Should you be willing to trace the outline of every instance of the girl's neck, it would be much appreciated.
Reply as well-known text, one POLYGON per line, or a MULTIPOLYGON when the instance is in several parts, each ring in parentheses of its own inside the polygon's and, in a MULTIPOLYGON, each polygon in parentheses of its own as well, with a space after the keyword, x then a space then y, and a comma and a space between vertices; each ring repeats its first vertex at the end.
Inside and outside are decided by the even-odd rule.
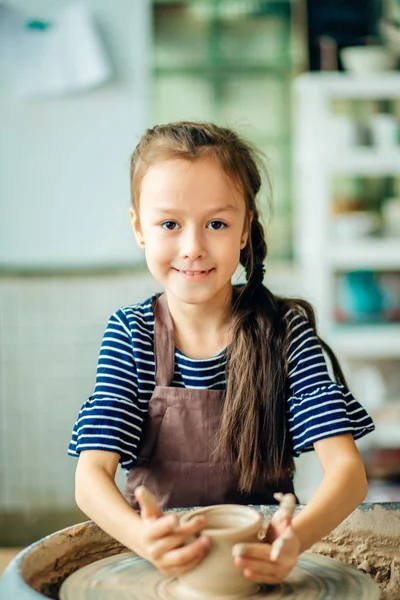
POLYGON ((230 293, 228 298, 223 298, 218 302, 203 304, 189 304, 183 303, 167 293, 168 306, 174 326, 175 345, 182 353, 191 358, 197 359, 213 357, 222 351, 229 343, 229 335, 232 312, 232 298, 230 293))

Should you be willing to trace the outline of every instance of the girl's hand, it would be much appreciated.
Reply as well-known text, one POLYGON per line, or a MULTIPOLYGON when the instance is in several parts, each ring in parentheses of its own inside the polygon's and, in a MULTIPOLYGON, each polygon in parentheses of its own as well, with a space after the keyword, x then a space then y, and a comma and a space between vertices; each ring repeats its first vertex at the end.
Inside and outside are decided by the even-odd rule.
POLYGON ((195 541, 187 543, 189 539, 199 533, 205 525, 205 517, 199 517, 181 526, 175 514, 164 515, 158 506, 154 497, 143 485, 135 489, 135 496, 139 503, 141 510, 141 515, 143 523, 141 545, 143 551, 142 556, 148 560, 164 574, 170 576, 177 576, 191 569, 203 559, 210 544, 210 539, 203 536, 198 537, 195 541))
POLYGON ((282 581, 290 572, 297 563, 300 550, 300 542, 290 525, 281 536, 276 539, 274 543, 238 544, 234 546, 233 553, 235 565, 243 570, 243 575, 247 578, 259 583, 270 584, 276 584, 282 581))
POLYGON ((274 584, 278 583, 285 578, 296 564, 300 553, 300 543, 291 526, 292 519, 295 508, 295 498, 293 494, 275 494, 275 498, 279 500, 280 504, 272 519, 267 531, 265 538, 266 543, 246 544, 237 544, 233 550, 234 561, 237 566, 243 569, 244 576, 259 583, 274 584))

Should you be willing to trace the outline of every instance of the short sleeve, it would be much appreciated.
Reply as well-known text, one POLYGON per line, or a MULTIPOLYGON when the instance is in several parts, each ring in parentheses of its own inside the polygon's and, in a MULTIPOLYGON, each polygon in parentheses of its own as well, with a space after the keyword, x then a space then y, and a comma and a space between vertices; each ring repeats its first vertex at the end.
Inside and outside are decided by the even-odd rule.
POLYGON ((67 454, 78 457, 82 450, 102 450, 119 453, 121 465, 128 469, 133 465, 137 457, 137 449, 142 430, 143 416, 137 406, 137 378, 131 336, 129 325, 124 313, 120 310, 113 314, 108 323, 102 342, 98 362, 95 389, 93 395, 89 397, 83 405, 74 426, 67 454))
POLYGON ((294 456, 314 449, 313 444, 321 439, 351 433, 354 439, 359 439, 374 429, 374 424, 366 411, 346 387, 333 381, 330 377, 321 345, 305 315, 299 312, 291 311, 288 320, 291 340, 288 353, 289 377, 288 421, 293 443, 294 456))

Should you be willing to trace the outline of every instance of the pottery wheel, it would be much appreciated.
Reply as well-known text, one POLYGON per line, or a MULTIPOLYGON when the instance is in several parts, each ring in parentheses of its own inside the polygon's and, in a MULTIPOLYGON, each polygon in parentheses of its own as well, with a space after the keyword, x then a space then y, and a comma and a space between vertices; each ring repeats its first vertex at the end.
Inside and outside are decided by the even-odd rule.
MULTIPOLYGON (((177 580, 163 575, 149 563, 132 552, 128 552, 97 561, 80 569, 65 580, 60 591, 60 600, 189 600, 180 594, 177 580)), ((259 593, 238 600, 353 600, 379 600, 379 590, 371 579, 363 572, 333 559, 307 552, 301 556, 297 565, 283 583, 277 586, 260 588, 259 593)), ((221 598, 207 596, 204 600, 222 600, 221 598)), ((224 600, 236 600, 225 596, 224 600)))

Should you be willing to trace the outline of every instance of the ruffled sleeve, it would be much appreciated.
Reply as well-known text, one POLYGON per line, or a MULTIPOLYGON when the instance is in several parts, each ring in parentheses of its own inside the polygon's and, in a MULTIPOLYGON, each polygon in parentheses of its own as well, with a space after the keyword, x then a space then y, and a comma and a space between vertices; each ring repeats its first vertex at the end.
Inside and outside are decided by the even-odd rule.
POLYGON ((128 469, 135 463, 137 456, 137 448, 142 434, 143 416, 137 407, 137 376, 129 327, 124 314, 122 310, 111 316, 103 338, 98 363, 95 389, 93 395, 89 397, 83 405, 74 426, 68 450, 68 454, 72 456, 79 456, 80 452, 86 450, 102 450, 119 453, 121 465, 128 469))
POLYGON ((351 433, 354 439, 359 439, 374 429, 374 424, 366 411, 345 386, 332 381, 328 371, 327 364, 320 344, 305 315, 299 312, 292 311, 288 317, 291 339, 288 355, 289 369, 289 382, 290 392, 288 402, 288 422, 293 444, 293 451, 295 456, 314 449, 313 444, 317 441, 326 438, 351 433))

